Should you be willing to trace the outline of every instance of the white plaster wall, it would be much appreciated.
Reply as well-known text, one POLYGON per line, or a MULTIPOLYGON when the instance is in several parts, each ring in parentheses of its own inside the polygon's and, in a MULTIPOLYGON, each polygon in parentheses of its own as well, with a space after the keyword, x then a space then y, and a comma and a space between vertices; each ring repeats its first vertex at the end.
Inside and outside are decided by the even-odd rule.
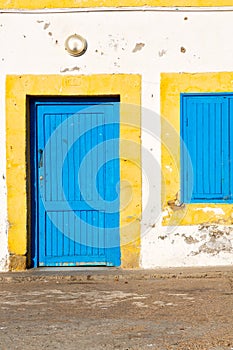
POLYGON ((167 228, 161 226, 160 199, 160 127, 158 115, 160 108, 160 72, 188 72, 233 71, 233 51, 231 47, 231 40, 233 36, 233 12, 156 11, 132 11, 94 12, 90 10, 88 12, 72 13, 43 13, 21 14, 6 13, 0 15, 0 150, 1 157, 0 166, 0 268, 4 269, 7 257, 7 241, 6 237, 7 225, 5 177, 5 74, 68 74, 135 73, 142 75, 142 129, 143 156, 142 165, 144 173, 143 180, 143 206, 144 212, 142 226, 143 230, 142 239, 141 266, 145 268, 160 266, 213 265, 233 263, 232 232, 223 232, 215 241, 219 249, 211 249, 214 228, 207 229, 205 234, 196 226, 173 228, 172 232, 167 233, 167 228), (77 58, 69 56, 64 49, 64 42, 68 35, 78 33, 86 38, 88 43, 88 51, 82 56, 77 58), (156 223, 150 213, 145 213, 148 199, 153 202, 153 209, 158 219, 156 223), (155 161, 154 173, 148 170, 148 153, 155 161), (153 124, 155 136, 148 133, 148 121, 153 124), (148 184, 153 181, 153 192, 148 193, 148 184), (181 53, 181 47, 185 48, 185 53, 181 53), (136 44, 140 49, 135 51, 136 44))

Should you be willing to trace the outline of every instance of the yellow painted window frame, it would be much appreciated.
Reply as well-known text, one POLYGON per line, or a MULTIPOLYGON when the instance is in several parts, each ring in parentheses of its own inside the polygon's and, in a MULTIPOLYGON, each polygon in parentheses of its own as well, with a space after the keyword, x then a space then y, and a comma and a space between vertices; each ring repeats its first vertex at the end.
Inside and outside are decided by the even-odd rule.
POLYGON ((38 1, 24 0, 0 0, 0 9, 26 9, 31 10, 40 9, 67 8, 84 8, 107 7, 111 7, 115 8, 122 7, 184 7, 211 7, 232 6, 233 4, 232 0, 217 0, 213 1, 209 0, 122 0, 118 1, 110 0, 78 0, 80 1, 72 0, 42 0, 38 1))
POLYGON ((233 92, 233 72, 219 72, 215 73, 161 73, 161 129, 162 155, 161 159, 163 180, 162 185, 162 206, 164 214, 163 217, 163 225, 191 225, 211 223, 224 224, 233 224, 233 204, 227 204, 198 203, 192 204, 180 205, 179 201, 180 185, 180 93, 191 92, 189 93, 220 92, 233 92))
MULTIPOLYGON (((9 221, 8 240, 9 252, 11 256, 24 257, 28 254, 28 241, 30 237, 30 212, 28 206, 29 200, 27 158, 27 121, 29 117, 27 109, 27 96, 99 96, 120 95, 120 175, 121 183, 127 180, 131 185, 133 194, 130 202, 120 213, 121 266, 127 268, 139 266, 140 246, 141 192, 141 156, 140 152, 141 134, 140 122, 141 114, 140 108, 141 102, 141 75, 121 74, 111 75, 71 76, 51 75, 9 75, 6 79, 6 116, 7 180, 8 220, 9 221), (126 149, 127 143, 123 140, 127 140, 136 145, 132 150, 126 149), (133 110, 134 125, 129 126, 131 116, 133 110), (132 105, 138 107, 132 109, 132 105)), ((120 206, 124 204, 126 194, 124 188, 121 188, 120 197, 120 206)))

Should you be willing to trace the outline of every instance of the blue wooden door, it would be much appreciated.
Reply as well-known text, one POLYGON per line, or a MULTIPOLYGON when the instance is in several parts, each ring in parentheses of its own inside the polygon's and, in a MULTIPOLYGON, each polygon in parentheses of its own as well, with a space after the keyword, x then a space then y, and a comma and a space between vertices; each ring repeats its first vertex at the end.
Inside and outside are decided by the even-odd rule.
POLYGON ((120 177, 119 172, 119 103, 113 100, 83 100, 38 100, 33 102, 32 109, 32 121, 35 125, 34 142, 34 173, 36 213, 35 218, 35 263, 40 266, 63 266, 96 265, 120 266, 119 215, 119 193, 118 189, 120 177))

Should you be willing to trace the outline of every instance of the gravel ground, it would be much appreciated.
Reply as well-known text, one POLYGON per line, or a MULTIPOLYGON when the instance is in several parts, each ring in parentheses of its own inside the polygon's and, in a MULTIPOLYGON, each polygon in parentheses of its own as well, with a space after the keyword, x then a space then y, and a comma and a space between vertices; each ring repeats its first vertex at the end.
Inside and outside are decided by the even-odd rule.
POLYGON ((39 349, 98 350, 102 349, 137 350, 151 349, 162 350, 192 349, 223 350, 233 349, 233 277, 221 276, 212 278, 198 278, 139 280, 127 280, 86 281, 46 280, 14 282, 0 282, 0 349, 39 349))

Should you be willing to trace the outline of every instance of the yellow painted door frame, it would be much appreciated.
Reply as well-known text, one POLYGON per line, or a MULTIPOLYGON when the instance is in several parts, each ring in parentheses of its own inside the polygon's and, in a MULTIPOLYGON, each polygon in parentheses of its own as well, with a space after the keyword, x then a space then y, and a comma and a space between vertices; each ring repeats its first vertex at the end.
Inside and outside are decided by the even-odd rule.
POLYGON ((6 79, 6 136, 7 158, 7 191, 9 228, 8 233, 8 244, 10 256, 10 270, 23 270, 30 265, 30 212, 29 205, 30 201, 29 176, 30 176, 28 163, 29 159, 28 151, 28 124, 29 112, 27 108, 27 96, 120 96, 120 177, 121 181, 120 196, 120 231, 121 253, 121 268, 135 268, 139 266, 140 248, 140 233, 142 180, 141 169, 141 152, 140 148, 141 140, 141 76, 131 74, 114 74, 112 75, 72 76, 50 75, 9 75, 6 79), (132 187, 131 199, 129 202, 128 190, 124 185, 126 181, 132 187))

